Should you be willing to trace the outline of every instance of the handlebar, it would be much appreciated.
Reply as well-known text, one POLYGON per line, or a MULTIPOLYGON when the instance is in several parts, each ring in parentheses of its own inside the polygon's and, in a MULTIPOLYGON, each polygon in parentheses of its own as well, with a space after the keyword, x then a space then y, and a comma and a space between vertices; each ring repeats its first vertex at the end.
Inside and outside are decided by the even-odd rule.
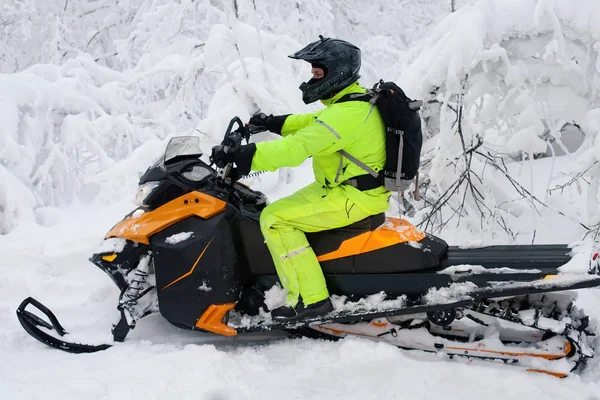
MULTIPOLYGON (((266 127, 253 125, 250 124, 244 125, 242 121, 239 117, 235 116, 230 121, 224 135, 223 141, 221 142, 222 150, 226 153, 232 153, 240 147, 244 138, 248 144, 250 136, 267 130, 266 127), (237 123, 237 129, 233 129, 237 123)), ((232 163, 229 163, 222 168, 216 168, 218 178, 223 180, 228 177, 229 177, 232 169, 232 163)))
POLYGON ((232 131, 234 124, 236 123, 238 124, 238 128, 235 132, 240 131, 240 130, 245 132, 245 128, 243 123, 239 117, 235 116, 231 120, 226 130, 224 137, 225 140, 227 137, 232 131))
MULTIPOLYGON (((241 146, 242 140, 245 139, 247 144, 249 142, 249 138, 253 133, 259 133, 255 130, 244 125, 242 121, 239 117, 235 116, 229 123, 223 138, 221 145, 226 153, 233 152, 241 146), (237 128, 233 131, 235 124, 237 124, 237 128)), ((217 168, 217 177, 221 179, 227 178, 230 174, 233 165, 230 163, 222 168, 217 168)))
POLYGON ((241 145, 241 141, 245 138, 248 144, 250 134, 239 117, 235 116, 230 122, 226 130, 222 144, 223 146, 227 146, 235 148, 241 145), (234 131, 232 131, 234 126, 237 122, 238 128, 234 131))

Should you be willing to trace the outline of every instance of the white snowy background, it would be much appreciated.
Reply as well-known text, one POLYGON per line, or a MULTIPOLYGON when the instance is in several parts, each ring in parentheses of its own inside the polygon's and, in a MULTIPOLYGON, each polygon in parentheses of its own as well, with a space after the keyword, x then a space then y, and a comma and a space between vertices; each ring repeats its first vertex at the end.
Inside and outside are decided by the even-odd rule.
MULTIPOLYGON (((174 135, 198 135, 205 153, 220 140, 229 119, 237 114, 244 120, 259 110, 276 114, 319 109, 319 105, 304 106, 297 86, 309 77, 309 66, 286 56, 322 35, 346 39, 363 49, 362 86, 370 86, 380 78, 397 81, 412 98, 424 99, 425 136, 419 201, 412 200, 411 221, 459 246, 499 243, 566 243, 595 239, 600 222, 598 183, 600 175, 600 3, 596 0, 343 0, 172 0, 4 0, 0 2, 0 327, 0 399, 268 399, 471 398, 600 399, 600 364, 596 359, 583 375, 560 380, 495 363, 466 364, 433 355, 418 354, 364 340, 348 339, 336 343, 308 340, 288 340, 279 335, 253 335, 228 339, 179 330, 155 315, 141 321, 125 343, 98 354, 72 355, 49 349, 29 337, 18 324, 14 309, 29 294, 46 303, 73 334, 85 341, 108 341, 118 293, 111 280, 87 261, 108 229, 132 208, 131 198, 139 177, 174 135)), ((312 181, 309 163, 297 168, 261 175, 248 182, 275 200, 312 181)), ((600 318, 598 288, 581 292, 578 302, 594 318, 600 318)), ((276 138, 265 132, 257 140, 276 138)), ((398 214, 394 203, 389 214, 398 214)))

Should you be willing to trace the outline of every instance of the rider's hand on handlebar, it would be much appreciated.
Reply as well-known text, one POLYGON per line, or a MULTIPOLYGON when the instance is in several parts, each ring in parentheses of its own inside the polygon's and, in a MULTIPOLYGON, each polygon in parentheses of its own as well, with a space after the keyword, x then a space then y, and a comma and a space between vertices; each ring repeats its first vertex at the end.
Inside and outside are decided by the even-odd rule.
POLYGON ((250 136, 258 133, 263 132, 267 130, 267 128, 263 126, 259 126, 248 123, 245 127, 250 136))
POLYGON ((212 148, 210 159, 212 163, 216 164, 217 167, 222 169, 234 163, 236 156, 242 147, 242 139, 248 139, 248 132, 239 117, 234 117, 230 122, 226 130, 223 140, 221 144, 212 148), (233 129, 237 123, 238 128, 234 130, 233 129))
POLYGON ((213 146, 210 159, 212 163, 215 163, 218 168, 224 168, 229 164, 234 162, 235 156, 240 149, 242 144, 242 140, 247 137, 247 131, 242 124, 241 120, 237 117, 230 123, 223 140, 219 146, 213 146), (236 121, 239 125, 237 130, 232 130, 233 126, 236 121))
POLYGON ((249 120, 249 122, 246 127, 251 135, 257 133, 267 130, 274 133, 281 134, 281 130, 285 120, 289 115, 282 115, 274 116, 273 114, 267 115, 264 113, 259 113, 252 116, 249 120))
POLYGON ((235 156, 236 148, 222 144, 213 147, 210 159, 211 159, 211 162, 215 163, 218 168, 224 168, 228 164, 233 163, 235 156))
POLYGON ((271 115, 267 115, 264 113, 260 113, 253 115, 249 120, 249 124, 258 127, 263 127, 266 129, 268 128, 274 117, 271 113, 271 115))
POLYGON ((273 115, 268 116, 264 113, 259 113, 252 116, 249 120, 248 124, 246 124, 246 128, 250 135, 256 134, 264 131, 269 130, 269 126, 273 119, 273 115))

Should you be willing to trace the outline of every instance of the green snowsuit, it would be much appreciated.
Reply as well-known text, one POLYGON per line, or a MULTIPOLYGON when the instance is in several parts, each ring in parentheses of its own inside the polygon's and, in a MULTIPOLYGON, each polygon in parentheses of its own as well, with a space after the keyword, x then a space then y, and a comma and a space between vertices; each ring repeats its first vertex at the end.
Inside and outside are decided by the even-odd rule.
POLYGON ((315 232, 342 227, 387 210, 391 193, 382 186, 371 190, 361 191, 352 186, 340 184, 351 177, 367 174, 363 169, 338 153, 342 149, 376 171, 382 170, 385 162, 385 128, 378 110, 369 103, 361 101, 349 101, 336 104, 337 100, 349 93, 366 93, 356 81, 330 99, 322 101, 327 107, 315 113, 290 115, 286 119, 281 132, 283 139, 257 143, 251 169, 273 171, 281 167, 296 167, 312 155, 314 173, 316 181, 293 194, 272 203, 263 210, 260 221, 260 226, 283 286, 287 291, 287 303, 294 307, 301 296, 305 306, 326 299, 329 295, 323 273, 314 252, 309 246, 304 232, 315 232))

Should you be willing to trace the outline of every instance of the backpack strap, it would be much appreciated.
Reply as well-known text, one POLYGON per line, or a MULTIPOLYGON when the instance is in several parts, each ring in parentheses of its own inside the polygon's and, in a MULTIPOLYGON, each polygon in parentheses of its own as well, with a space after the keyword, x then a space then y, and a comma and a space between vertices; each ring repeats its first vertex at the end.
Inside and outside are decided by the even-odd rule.
POLYGON ((368 93, 351 93, 343 96, 335 102, 337 103, 335 104, 350 101, 357 101, 372 102, 373 96, 372 94, 368 93))
POLYGON ((344 157, 361 168, 372 176, 378 179, 379 173, 374 170, 361 161, 344 150, 339 150, 338 152, 344 157))
POLYGON ((403 132, 399 136, 398 158, 396 175, 396 179, 395 186, 397 191, 402 191, 400 188, 401 184, 400 180, 402 179, 401 171, 402 167, 403 156, 404 140, 404 136, 403 132))
MULTIPOLYGON (((346 94, 336 101, 336 103, 351 101, 360 101, 367 102, 371 103, 371 107, 365 119, 365 121, 369 118, 374 108, 379 95, 371 90, 366 93, 354 93, 346 94)), ((374 170, 361 161, 344 150, 340 150, 339 153, 353 163, 361 168, 370 175, 375 178, 379 181, 381 177, 379 173, 374 170)), ((336 183, 341 171, 341 167, 342 163, 340 161, 340 168, 336 177, 336 183)))
MULTIPOLYGON (((379 173, 361 161, 344 150, 340 150, 337 152, 341 155, 340 160, 334 183, 338 183, 341 174, 343 169, 343 159, 344 157, 361 168, 373 177, 379 179, 380 177, 379 173)), ((341 139, 341 136, 329 125, 323 121, 317 119, 315 122, 320 124, 332 133, 337 139, 341 139)))
POLYGON ((376 105, 376 103, 379 97, 379 91, 369 89, 367 93, 354 93, 346 94, 336 101, 336 104, 349 101, 360 101, 372 103, 370 109, 366 117, 364 122, 366 122, 371 114, 376 105))
POLYGON ((376 178, 368 174, 364 174, 366 175, 361 175, 348 179, 341 184, 345 185, 349 185, 354 187, 361 191, 365 191, 377 188, 383 185, 382 179, 378 177, 376 178))

